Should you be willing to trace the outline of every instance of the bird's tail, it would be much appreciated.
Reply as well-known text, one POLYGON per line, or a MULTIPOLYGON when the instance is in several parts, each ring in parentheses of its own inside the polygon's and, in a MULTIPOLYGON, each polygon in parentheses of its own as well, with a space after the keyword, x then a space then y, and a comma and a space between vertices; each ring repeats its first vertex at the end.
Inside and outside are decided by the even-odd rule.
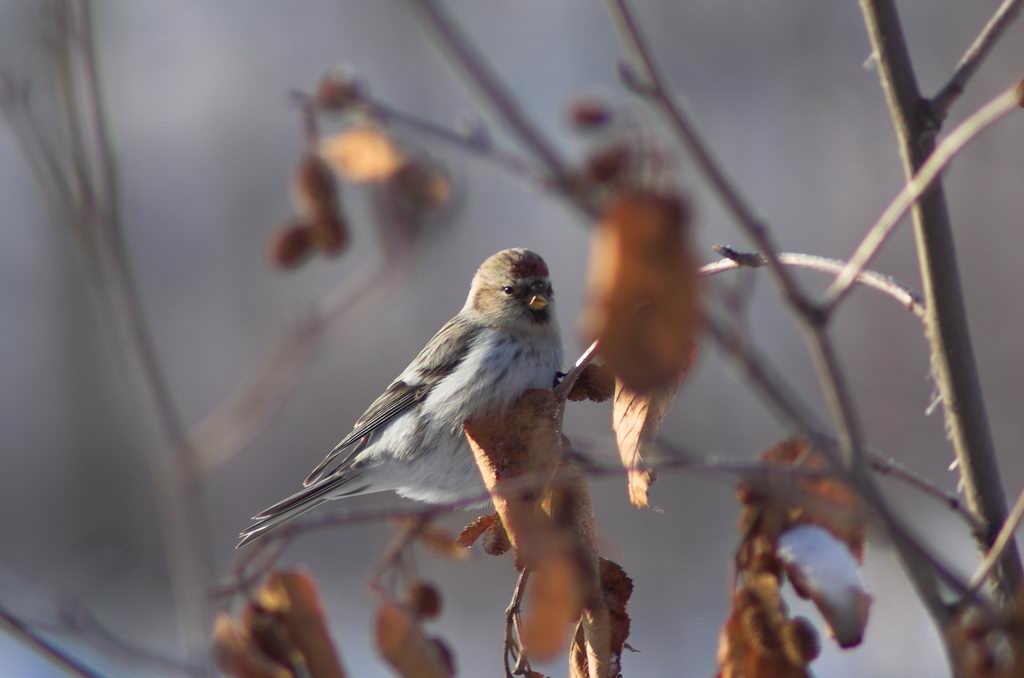
POLYGON ((313 509, 330 499, 364 493, 369 489, 369 485, 360 485, 339 493, 339 488, 355 479, 357 475, 350 472, 329 477, 301 490, 253 516, 254 523, 239 534, 240 540, 235 548, 240 548, 264 535, 274 529, 313 509))

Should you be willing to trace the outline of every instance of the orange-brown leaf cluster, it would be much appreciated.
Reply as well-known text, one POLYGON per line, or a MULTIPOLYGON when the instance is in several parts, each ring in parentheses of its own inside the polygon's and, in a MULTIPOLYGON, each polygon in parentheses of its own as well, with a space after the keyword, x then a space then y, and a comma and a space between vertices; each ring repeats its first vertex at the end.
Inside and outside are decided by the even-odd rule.
MULTIPOLYGON (((543 659, 560 651, 568 640, 572 623, 578 620, 577 635, 578 652, 587 658, 583 664, 588 678, 607 678, 613 663, 611 613, 602 588, 593 514, 588 488, 583 474, 562 456, 563 439, 559 431, 562 403, 552 391, 527 391, 505 416, 466 422, 465 429, 476 461, 494 502, 498 518, 475 520, 459 538, 469 544, 498 525, 503 525, 515 550, 517 566, 530 568, 531 575, 526 592, 526 615, 522 624, 521 638, 525 651, 531 656, 543 659)), ((616 600, 622 600, 614 632, 624 640, 629 624, 622 625, 625 604, 620 583, 616 600)), ((613 658, 617 667, 619 647, 613 658)))
MULTIPOLYGON (((864 508, 855 493, 840 481, 821 477, 802 477, 792 482, 791 492, 782 492, 778 486, 741 482, 738 495, 745 508, 741 520, 742 540, 736 553, 737 584, 733 596, 733 608, 720 636, 719 657, 721 677, 752 678, 772 676, 795 677, 808 676, 807 664, 818 655, 818 636, 806 620, 790 618, 780 596, 780 586, 788 579, 798 594, 815 602, 841 647, 850 647, 861 643, 871 598, 863 590, 856 568, 862 559, 865 534, 864 508)), ((802 440, 786 440, 763 453, 762 461, 780 465, 780 473, 790 468, 813 472, 826 470, 826 461, 802 440)))
POLYGON ((648 491, 656 476, 655 470, 643 467, 651 464, 654 460, 650 444, 656 437, 662 421, 681 383, 697 355, 696 345, 690 345, 688 361, 674 381, 644 393, 638 392, 630 388, 620 380, 616 382, 612 416, 612 426, 623 465, 629 470, 627 478, 630 503, 639 508, 650 508, 648 491))
POLYGON ((287 677, 295 675, 308 675, 327 678, 343 678, 345 674, 327 630, 315 585, 309 575, 293 571, 273 573, 252 603, 248 603, 242 612, 240 621, 236 621, 226 614, 221 614, 216 620, 213 632, 213 657, 218 666, 225 674, 239 678, 287 677))
POLYGON ((692 343, 700 323, 700 297, 698 283, 698 268, 689 243, 689 208, 683 197, 627 187, 611 197, 604 216, 593 231, 588 286, 588 304, 582 319, 583 332, 590 338, 600 338, 603 363, 630 389, 645 392, 675 382, 689 363, 692 343))

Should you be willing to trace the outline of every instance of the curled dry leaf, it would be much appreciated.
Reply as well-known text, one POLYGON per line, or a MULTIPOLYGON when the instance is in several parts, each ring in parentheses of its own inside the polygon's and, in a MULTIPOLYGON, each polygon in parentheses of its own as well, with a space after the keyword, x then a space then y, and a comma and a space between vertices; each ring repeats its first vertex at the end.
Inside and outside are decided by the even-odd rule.
POLYGON ((463 547, 468 548, 472 546, 497 519, 497 514, 488 514, 490 515, 479 516, 468 524, 460 533, 457 538, 457 542, 463 547))
POLYGON ((649 508, 649 488, 656 476, 654 470, 641 467, 653 461, 649 448, 650 442, 656 438, 661 423, 685 376, 698 354, 697 345, 691 345, 688 353, 689 357, 675 381, 643 394, 626 386, 621 380, 616 382, 612 416, 612 426, 623 465, 629 469, 627 478, 630 501, 637 508, 649 508))
POLYGON ((386 599, 381 602, 377 615, 375 629, 377 648, 387 663, 403 678, 450 678, 453 674, 450 665, 450 657, 445 657, 440 647, 430 638, 425 635, 413 615, 403 607, 392 601, 386 599))
POLYGON ((560 405, 552 390, 528 390, 512 407, 506 415, 485 417, 466 422, 465 432, 486 486, 491 494, 493 503, 515 551, 517 565, 524 566, 540 562, 544 551, 550 546, 551 535, 548 523, 539 506, 547 483, 557 470, 561 454, 561 437, 558 425, 560 405))
POLYGON ((845 648, 856 646, 862 641, 872 598, 866 591, 860 576, 858 564, 846 544, 838 540, 828 531, 815 525, 800 525, 783 533, 778 541, 777 552, 795 589, 802 597, 811 599, 825 618, 838 644, 845 648))
POLYGON ((749 577, 733 595, 732 611, 723 628, 718 647, 719 678, 809 678, 808 664, 815 654, 814 644, 807 634, 814 631, 805 624, 788 619, 779 591, 778 579, 766 573, 749 577))
POLYGON ((588 303, 581 325, 587 337, 600 339, 602 356, 606 366, 632 390, 644 392, 673 383, 689 363, 692 343, 698 328, 700 312, 697 263, 691 252, 688 235, 689 209, 682 197, 628 188, 612 198, 602 220, 593 231, 588 286, 588 303))
POLYGON ((593 362, 585 367, 573 385, 567 397, 571 401, 577 401, 590 400, 596 402, 602 402, 608 400, 614 394, 616 381, 613 374, 601 365, 593 362))
POLYGON ((329 165, 340 175, 351 181, 359 183, 378 182, 391 178, 406 164, 407 160, 388 135, 377 126, 367 124, 349 127, 341 132, 325 139, 320 144, 320 154, 329 165))

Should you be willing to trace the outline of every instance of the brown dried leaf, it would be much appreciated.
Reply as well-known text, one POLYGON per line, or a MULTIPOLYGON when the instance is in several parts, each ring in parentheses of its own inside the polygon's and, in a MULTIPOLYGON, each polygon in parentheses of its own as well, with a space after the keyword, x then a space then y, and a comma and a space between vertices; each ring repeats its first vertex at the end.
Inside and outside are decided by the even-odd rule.
POLYGON ((803 652, 787 651, 783 638, 784 634, 793 635, 779 591, 779 581, 771 574, 762 574, 749 578, 733 595, 733 607, 720 636, 718 656, 720 678, 810 678, 803 652))
MULTIPOLYGON (((815 500, 815 505, 794 503, 790 505, 775 498, 762 497, 748 488, 744 489, 749 499, 744 502, 750 507, 767 507, 771 510, 784 513, 784 518, 776 522, 777 531, 763 535, 774 544, 781 532, 800 524, 816 524, 828 530, 847 544, 858 561, 862 561, 866 527, 866 512, 858 496, 846 485, 838 480, 823 478, 819 479, 800 479, 799 486, 815 500)), ((789 439, 779 443, 760 455, 763 461, 789 466, 799 462, 804 470, 826 470, 829 464, 817 451, 810 448, 805 440, 789 439)))
POLYGON ((379 182, 391 178, 406 164, 407 159, 384 131, 373 125, 352 126, 337 134, 327 138, 320 142, 320 154, 337 173, 354 182, 379 182))
POLYGON ((656 476, 654 469, 637 468, 653 461, 647 448, 650 441, 656 438, 660 425, 690 366, 696 359, 698 352, 694 345, 690 350, 689 361, 678 375, 676 381, 644 394, 634 391, 620 381, 616 382, 612 416, 612 426, 623 465, 628 469, 628 487, 631 504, 639 508, 649 508, 648 491, 656 476))
POLYGON ((457 538, 457 542, 462 546, 468 549, 480 538, 497 519, 497 514, 490 514, 477 517, 462 530, 457 538))
POLYGON ((582 371, 567 396, 569 401, 577 401, 590 400, 596 402, 603 402, 611 398, 615 390, 615 378, 613 374, 602 366, 596 363, 590 363, 582 371))
POLYGON ((408 603, 418 618, 423 619, 431 619, 439 616, 442 608, 442 601, 440 593, 434 585, 424 581, 415 581, 409 585, 408 594, 408 603))
POLYGON ((383 600, 378 610, 375 628, 375 633, 378 650, 389 665, 403 678, 449 678, 452 674, 448 661, 434 642, 425 636, 411 613, 392 601, 383 600))
POLYGON ((540 510, 539 501, 544 497, 544 488, 559 466, 561 438, 559 430, 560 405, 552 390, 528 390, 504 416, 489 416, 466 422, 465 432, 484 482, 491 494, 493 503, 516 552, 517 565, 525 566, 542 561, 542 552, 548 548, 551 537, 545 517, 540 510))
POLYGON ((225 613, 221 613, 215 620, 213 631, 212 652, 214 661, 221 671, 236 678, 289 678, 292 673, 285 668, 275 663, 260 650, 250 635, 245 632, 225 613))
POLYGON ((470 552, 458 539, 453 537, 443 530, 429 526, 423 526, 417 532, 417 539, 425 546, 435 553, 443 557, 454 560, 467 560, 470 556, 470 552))
POLYGON ((525 649, 531 658, 542 661, 550 660, 565 647, 571 625, 580 615, 580 592, 575 563, 568 557, 554 557, 545 561, 531 574, 527 591, 527 611, 522 623, 522 641, 525 649))
POLYGON ((259 602, 273 612, 283 625, 293 646, 303 659, 311 675, 320 678, 344 678, 345 673, 341 666, 338 653, 329 633, 315 582, 307 573, 296 571, 283 571, 272 574, 259 596, 259 602))
POLYGON ((688 237, 689 207, 682 197, 632 189, 622 191, 611 199, 605 216, 593 231, 588 289, 588 305, 583 315, 582 327, 587 338, 600 338, 605 365, 631 389, 644 392, 673 383, 690 362, 691 344, 699 326, 700 306, 697 263, 691 252, 688 237))

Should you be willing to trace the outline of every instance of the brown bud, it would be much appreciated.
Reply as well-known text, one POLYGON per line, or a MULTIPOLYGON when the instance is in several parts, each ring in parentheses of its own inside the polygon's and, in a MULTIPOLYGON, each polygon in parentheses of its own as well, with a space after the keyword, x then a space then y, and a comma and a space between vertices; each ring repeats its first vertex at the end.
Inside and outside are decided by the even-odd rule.
POLYGON ((501 556, 509 550, 511 545, 508 535, 500 520, 495 520, 484 533, 482 543, 484 551, 490 555, 495 556, 501 556))
POLYGON ((587 159, 585 166, 585 177, 590 181, 602 184, 611 183, 622 177, 628 167, 632 154, 629 148, 624 145, 619 144, 595 151, 587 159))
POLYGON ((313 100, 317 107, 327 111, 340 112, 361 100, 364 94, 364 84, 351 73, 339 71, 334 71, 324 75, 317 85, 313 100))
POLYGON ((574 127, 581 130, 589 130, 598 128, 607 124, 612 118, 611 112, 605 103, 599 99, 592 97, 582 97, 573 101, 570 105, 568 111, 568 119, 574 127))
POLYGON ((442 601, 440 593, 433 585, 423 581, 414 581, 410 586, 408 592, 409 604, 419 618, 424 619, 431 619, 437 617, 442 609, 442 601))
POLYGON ((277 266, 284 269, 293 269, 302 263, 314 250, 312 230, 308 225, 298 220, 291 220, 275 231, 271 239, 268 252, 270 260, 277 266))

